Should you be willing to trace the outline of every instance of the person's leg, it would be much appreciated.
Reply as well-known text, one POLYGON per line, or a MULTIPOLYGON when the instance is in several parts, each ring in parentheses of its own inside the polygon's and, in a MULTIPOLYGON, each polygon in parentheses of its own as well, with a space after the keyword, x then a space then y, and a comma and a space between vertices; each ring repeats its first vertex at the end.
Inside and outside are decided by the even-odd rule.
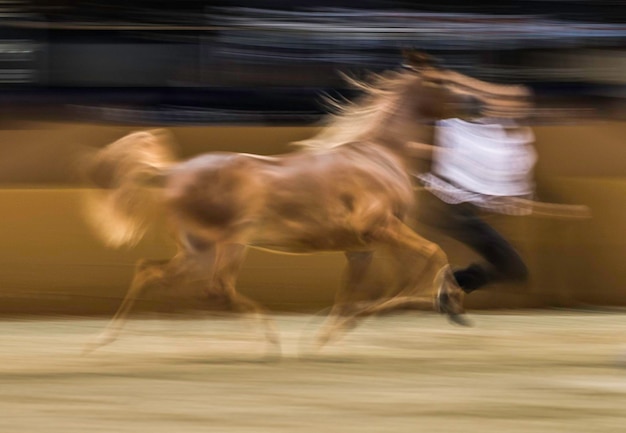
POLYGON ((522 259, 512 246, 492 227, 478 217, 472 205, 466 204, 450 205, 432 196, 424 204, 429 207, 428 212, 422 213, 421 221, 432 226, 473 249, 485 259, 484 263, 475 263, 463 269, 455 271, 454 275, 458 283, 467 294, 492 282, 505 281, 515 281, 520 282, 526 280, 528 275, 528 270, 522 259))
POLYGON ((493 282, 504 281, 521 282, 526 280, 528 276, 528 270, 522 259, 515 249, 495 229, 478 217, 470 205, 450 205, 450 218, 452 222, 446 231, 454 238, 469 246, 483 257, 487 263, 483 264, 473 264, 464 269, 457 270, 454 274, 460 286, 468 293, 493 282))

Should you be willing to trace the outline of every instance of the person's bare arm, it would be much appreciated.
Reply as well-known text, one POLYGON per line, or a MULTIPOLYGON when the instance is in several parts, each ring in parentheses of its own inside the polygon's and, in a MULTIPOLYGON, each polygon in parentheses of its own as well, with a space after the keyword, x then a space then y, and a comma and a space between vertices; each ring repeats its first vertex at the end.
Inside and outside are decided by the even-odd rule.
POLYGON ((415 142, 408 142, 407 145, 407 150, 410 155, 422 159, 432 159, 435 147, 431 145, 423 143, 415 142))

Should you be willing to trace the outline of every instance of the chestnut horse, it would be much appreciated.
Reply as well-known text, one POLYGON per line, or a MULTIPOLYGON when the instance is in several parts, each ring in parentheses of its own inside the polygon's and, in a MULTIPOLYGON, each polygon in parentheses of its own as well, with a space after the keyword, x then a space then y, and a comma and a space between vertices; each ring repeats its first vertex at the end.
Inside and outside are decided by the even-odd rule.
POLYGON ((200 282, 207 292, 223 296, 235 311, 251 313, 264 323, 268 342, 278 350, 280 345, 275 325, 260 305, 236 291, 235 282, 248 247, 291 253, 309 253, 325 251, 344 251, 347 259, 347 283, 337 296, 335 304, 317 339, 320 346, 355 324, 357 318, 402 306, 428 306, 448 315, 453 320, 463 324, 462 291, 454 281, 446 255, 439 246, 417 234, 404 223, 414 204, 414 189, 411 181, 407 145, 413 138, 412 132, 429 122, 447 117, 447 110, 467 91, 467 86, 459 93, 454 83, 439 79, 434 66, 422 63, 415 67, 384 73, 367 82, 352 81, 364 93, 355 103, 340 105, 338 113, 329 117, 326 127, 315 137, 297 144, 299 151, 272 157, 223 152, 209 153, 181 162, 175 161, 163 131, 134 132, 91 155, 88 173, 95 186, 96 199, 90 201, 89 212, 99 233, 110 246, 132 245, 140 240, 154 213, 164 213, 176 239, 178 251, 169 261, 140 261, 127 295, 110 324, 88 348, 92 349, 115 340, 134 302, 146 287, 200 282), (351 296, 359 291, 374 251, 385 246, 404 272, 400 293, 391 299, 363 304, 350 303, 351 296), (421 279, 432 283, 429 293, 418 297, 414 290, 421 279))

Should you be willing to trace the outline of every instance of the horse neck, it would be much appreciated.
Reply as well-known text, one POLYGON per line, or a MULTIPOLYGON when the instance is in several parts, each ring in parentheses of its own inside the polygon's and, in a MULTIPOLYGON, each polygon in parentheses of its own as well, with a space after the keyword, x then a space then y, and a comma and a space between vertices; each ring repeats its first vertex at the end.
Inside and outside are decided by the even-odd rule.
POLYGON ((393 115, 389 115, 376 129, 372 134, 371 141, 375 142, 385 147, 403 158, 407 158, 406 151, 407 142, 423 140, 426 131, 428 127, 426 118, 421 119, 416 117, 412 106, 406 101, 401 101, 393 115))

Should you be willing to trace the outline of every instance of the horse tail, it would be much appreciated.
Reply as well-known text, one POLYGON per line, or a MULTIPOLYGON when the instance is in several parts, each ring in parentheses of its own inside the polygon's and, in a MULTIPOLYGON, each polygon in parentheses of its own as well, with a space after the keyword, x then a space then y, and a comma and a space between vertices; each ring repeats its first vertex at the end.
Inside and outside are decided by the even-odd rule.
POLYGON ((86 216, 99 237, 109 246, 115 247, 136 245, 144 235, 158 213, 160 197, 160 188, 164 183, 169 167, 174 164, 174 157, 169 144, 167 131, 161 130, 133 132, 89 156, 90 160, 86 165, 85 174, 88 180, 96 187, 89 190, 86 202, 86 216))

